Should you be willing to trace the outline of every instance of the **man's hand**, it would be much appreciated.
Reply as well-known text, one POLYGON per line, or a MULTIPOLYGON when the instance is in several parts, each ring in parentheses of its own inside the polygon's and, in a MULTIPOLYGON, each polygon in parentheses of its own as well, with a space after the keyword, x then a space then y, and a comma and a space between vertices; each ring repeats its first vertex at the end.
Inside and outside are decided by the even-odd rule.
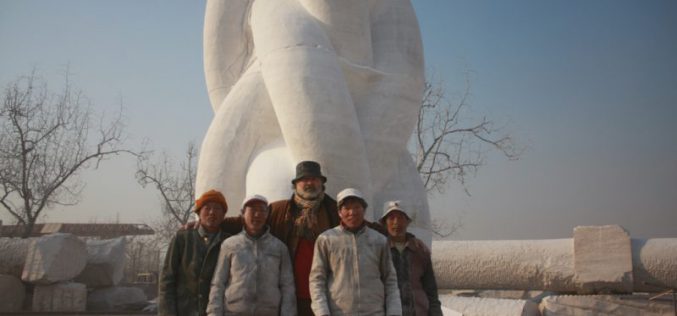
POLYGON ((199 226, 199 221, 190 221, 180 226, 179 230, 190 230, 197 229, 199 226))

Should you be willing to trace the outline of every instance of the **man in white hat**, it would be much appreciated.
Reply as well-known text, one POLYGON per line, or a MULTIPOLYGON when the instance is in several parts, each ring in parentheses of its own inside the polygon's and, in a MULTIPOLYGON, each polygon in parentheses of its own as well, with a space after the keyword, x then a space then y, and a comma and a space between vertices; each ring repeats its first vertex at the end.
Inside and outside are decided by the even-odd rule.
POLYGON ((401 306, 396 274, 391 259, 386 237, 367 226, 364 218, 365 210, 368 206, 361 192, 355 189, 349 188, 340 192, 337 196, 340 221, 340 225, 319 235, 315 243, 314 255, 309 279, 312 302, 311 306, 315 315, 401 315, 401 306))
POLYGON ((227 239, 222 243, 218 261, 212 282, 207 309, 207 314, 211 316, 234 315, 287 315, 291 316, 297 314, 294 278, 288 250, 284 243, 270 234, 267 223, 270 212, 267 199, 259 195, 252 195, 244 200, 241 211, 242 215, 243 229, 239 234, 227 239))
POLYGON ((398 283, 402 305, 402 316, 409 316, 431 315, 442 316, 441 305, 438 296, 437 287, 431 260, 431 253, 424 243, 412 234, 407 232, 407 228, 412 219, 400 205, 401 201, 389 201, 384 204, 384 212, 379 222, 386 228, 388 235, 388 241, 394 266, 397 273, 398 283))
MULTIPOLYGON (((296 165, 296 175, 291 181, 291 185, 294 192, 289 199, 272 202, 269 206, 270 210, 268 221, 271 234, 279 239, 287 246, 292 263, 296 290, 297 310, 298 316, 313 316, 309 286, 309 275, 313 257, 313 253, 316 239, 323 232, 340 224, 336 201, 325 192, 325 185, 327 178, 323 175, 320 163, 313 161, 302 161, 296 165)), ((244 225, 242 217, 232 217, 226 218, 221 226, 222 230, 231 234, 238 234, 242 229, 244 225)), ((196 228, 196 223, 189 223, 185 228, 196 228)))

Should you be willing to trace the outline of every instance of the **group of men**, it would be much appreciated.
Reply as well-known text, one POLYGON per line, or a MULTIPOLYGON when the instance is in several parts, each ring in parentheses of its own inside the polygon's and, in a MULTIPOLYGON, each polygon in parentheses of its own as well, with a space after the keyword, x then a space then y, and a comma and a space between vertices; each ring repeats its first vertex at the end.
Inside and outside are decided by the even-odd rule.
POLYGON ((412 219, 397 201, 386 202, 380 223, 370 223, 364 219, 367 203, 361 192, 350 187, 337 194, 337 202, 325 193, 326 178, 317 162, 303 161, 297 165, 295 178, 291 181, 294 192, 290 199, 269 203, 265 197, 258 195, 248 196, 242 203, 241 216, 224 218, 229 206, 222 194, 211 189, 196 200, 195 211, 200 217, 196 228, 178 231, 169 247, 160 280, 159 293, 159 315, 367 315, 442 315, 429 249, 406 229, 412 219))

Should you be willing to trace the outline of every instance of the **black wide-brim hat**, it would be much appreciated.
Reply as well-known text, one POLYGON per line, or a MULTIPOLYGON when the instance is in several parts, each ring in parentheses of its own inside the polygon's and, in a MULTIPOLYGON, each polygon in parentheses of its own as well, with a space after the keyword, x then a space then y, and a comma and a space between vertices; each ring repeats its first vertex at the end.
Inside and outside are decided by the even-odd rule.
POLYGON ((321 168, 320 164, 314 161, 303 161, 298 163, 296 167, 296 174, 295 178, 291 181, 293 185, 294 184, 302 178, 307 177, 316 177, 321 179, 324 184, 328 180, 323 174, 322 176, 321 168))

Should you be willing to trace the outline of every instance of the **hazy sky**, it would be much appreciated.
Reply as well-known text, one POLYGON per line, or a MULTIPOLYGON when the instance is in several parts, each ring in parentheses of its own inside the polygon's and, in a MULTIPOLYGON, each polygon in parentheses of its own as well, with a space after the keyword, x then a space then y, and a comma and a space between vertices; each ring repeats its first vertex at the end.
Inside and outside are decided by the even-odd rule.
MULTIPOLYGON (((570 237, 575 225, 621 224, 635 237, 677 237, 677 129, 674 122, 677 117, 677 1, 588 1, 418 1, 414 3, 421 27, 428 72, 444 79, 450 95, 462 89, 463 69, 472 69, 472 116, 487 116, 503 125, 529 149, 519 161, 508 161, 496 154, 489 155, 488 163, 469 183, 470 197, 455 183, 445 193, 431 197, 433 216, 463 221, 463 228, 454 239, 525 239, 570 237)), ((178 158, 189 140, 200 142, 213 116, 206 92, 202 62, 203 1, 138 1, 70 1, 0 0, 0 82, 1 86, 36 67, 56 91, 62 83, 60 75, 69 64, 72 81, 86 93, 97 109, 111 111, 122 98, 132 146, 139 146, 142 139, 151 139, 153 149, 164 150, 178 158)), ((80 205, 47 211, 49 221, 86 222, 116 220, 123 222, 146 221, 159 215, 159 200, 153 189, 142 189, 134 179, 135 161, 127 156, 107 161, 97 170, 82 173, 87 184, 80 205)), ((12 222, 6 212, 0 215, 5 222, 12 222)))

